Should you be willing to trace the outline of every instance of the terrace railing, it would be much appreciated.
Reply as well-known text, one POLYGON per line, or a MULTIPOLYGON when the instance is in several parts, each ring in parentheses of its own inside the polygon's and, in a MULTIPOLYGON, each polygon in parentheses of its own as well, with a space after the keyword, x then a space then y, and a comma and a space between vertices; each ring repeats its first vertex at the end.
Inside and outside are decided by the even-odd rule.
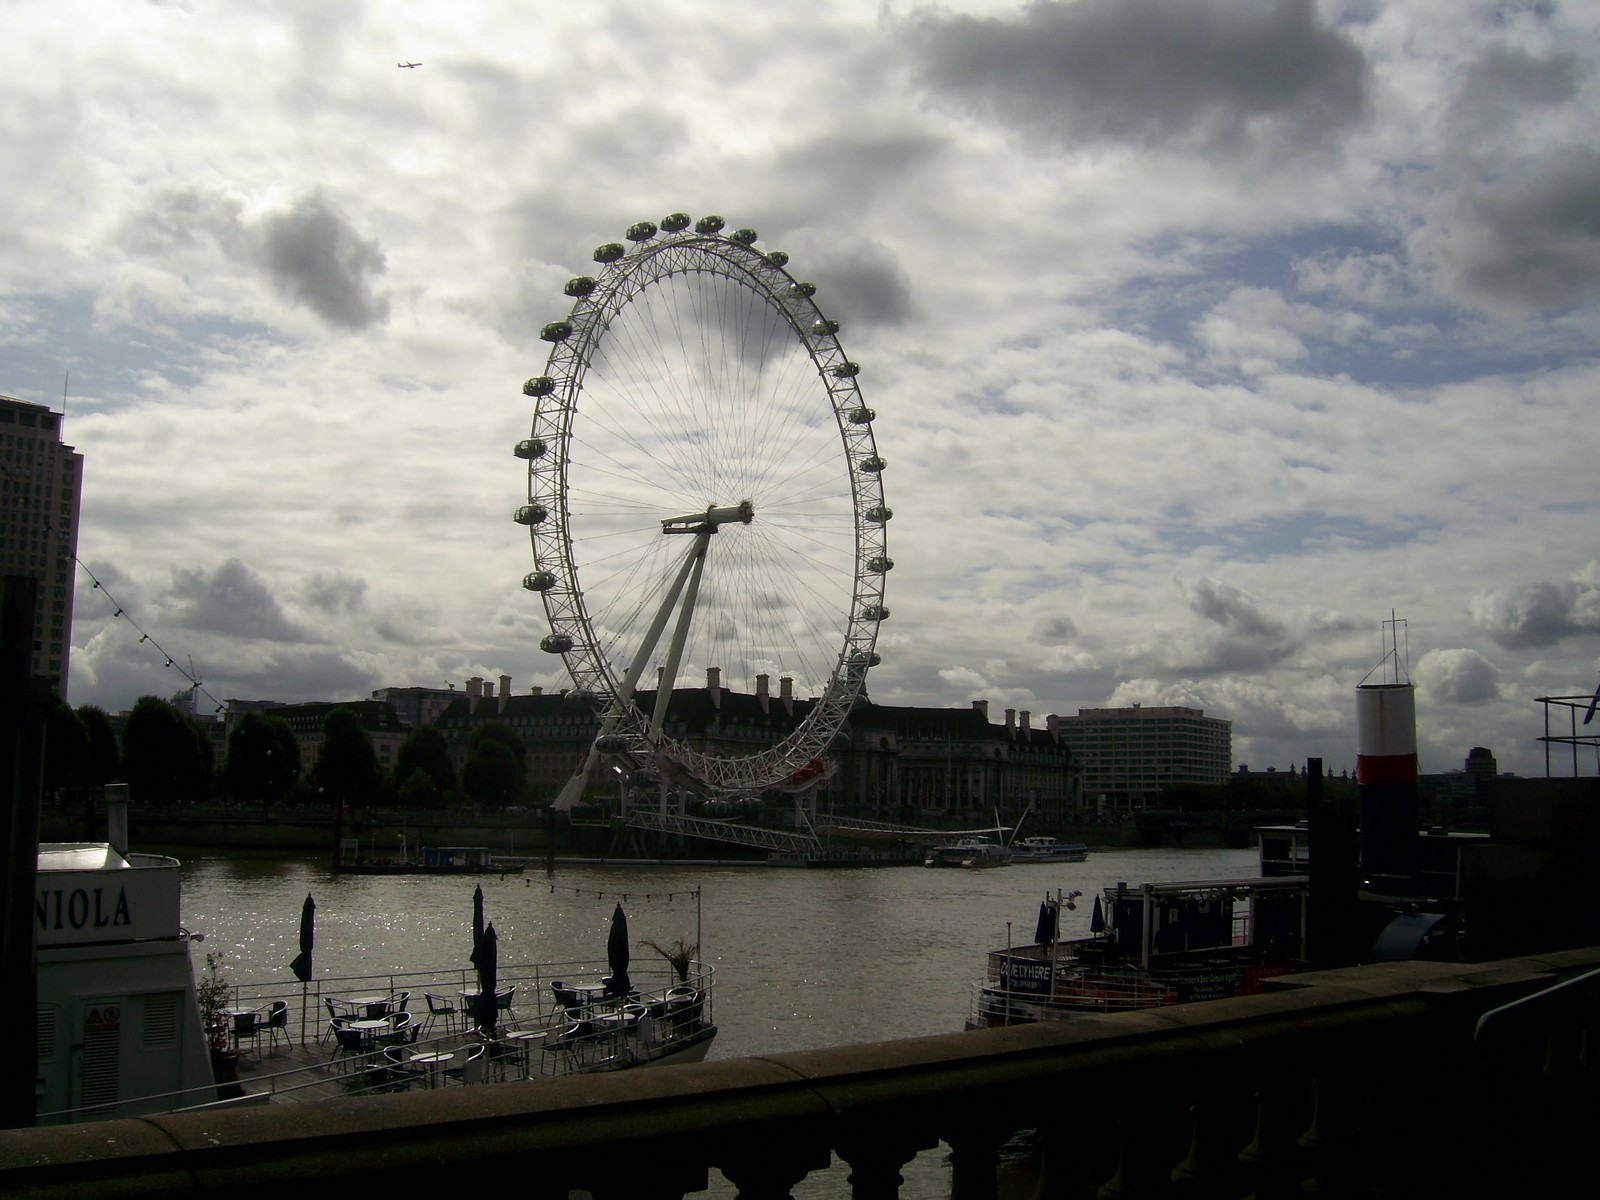
POLYGON ((1588 1042, 1597 1009, 1593 979, 1497 1022, 1496 1037, 1473 1040, 1480 1016, 1600 966, 1599 947, 1473 965, 1400 963, 1296 976, 1268 994, 1129 1013, 782 1055, 515 1084, 160 1116, 49 1129, 0 1131, 0 1193, 9 1197, 205 1196, 279 1199, 309 1185, 318 1193, 445 1194, 500 1187, 508 1177, 541 1200, 583 1188, 599 1200, 659 1200, 704 1190, 719 1171, 745 1200, 782 1200, 807 1175, 842 1160, 852 1200, 893 1200, 912 1156, 944 1143, 953 1200, 996 1200, 1002 1146, 1017 1130, 1036 1129, 1037 1154, 1025 1186, 1042 1200, 1108 1197, 1347 1195, 1438 1196, 1567 1195, 1594 1176, 1591 1143, 1600 1103, 1588 1042))

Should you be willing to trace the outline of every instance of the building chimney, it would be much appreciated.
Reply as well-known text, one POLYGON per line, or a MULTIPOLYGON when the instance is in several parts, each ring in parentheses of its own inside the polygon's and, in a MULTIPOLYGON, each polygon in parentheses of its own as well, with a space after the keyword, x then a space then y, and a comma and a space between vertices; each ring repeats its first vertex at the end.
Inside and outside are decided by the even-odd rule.
POLYGON ((468 708, 469 714, 474 714, 481 698, 483 681, 481 677, 471 677, 466 682, 466 693, 468 701, 468 708))
POLYGON ((532 687, 531 694, 535 696, 542 695, 542 685, 533 685, 532 687))
POLYGON ((511 695, 512 678, 508 675, 500 675, 499 680, 499 690, 497 711, 504 713, 511 695))
POLYGON ((785 709, 786 713, 792 716, 793 712, 793 681, 791 676, 780 676, 780 699, 785 709))
POLYGON ((768 712, 770 703, 769 682, 769 675, 764 673, 756 675, 756 695, 763 715, 768 712))
POLYGON ((988 701, 985 699, 976 699, 971 702, 973 709, 980 713, 984 718, 986 722, 988 718, 988 701))
POLYGON ((714 667, 708 667, 706 671, 707 687, 714 709, 720 709, 721 692, 720 681, 720 668, 714 667))
POLYGON ((1019 732, 1024 733, 1030 732, 1030 710, 1022 710, 1019 714, 1019 732))
POLYGON ((1005 711, 1005 727, 1008 731, 1014 729, 1016 709, 1008 708, 1005 711))

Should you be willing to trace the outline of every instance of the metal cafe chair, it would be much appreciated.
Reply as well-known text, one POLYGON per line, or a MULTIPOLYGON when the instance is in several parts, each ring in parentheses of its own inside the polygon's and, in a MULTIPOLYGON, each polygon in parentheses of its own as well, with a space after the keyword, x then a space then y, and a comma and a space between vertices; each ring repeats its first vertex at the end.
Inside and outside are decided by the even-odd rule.
POLYGON ((425 994, 428 1010, 428 1016, 423 1029, 424 1037, 428 1034, 436 1022, 443 1018, 449 1030, 454 1031, 459 1010, 448 998, 429 992, 425 994))
POLYGON ((265 1023, 270 1045, 275 1048, 280 1038, 285 1045, 289 1044, 288 1028, 289 1006, 286 1001, 278 1000, 271 1003, 265 1023))
POLYGON ((246 1041, 253 1042, 258 1059, 261 1055, 260 1038, 266 1028, 258 1011, 234 1013, 232 1031, 234 1043, 241 1048, 246 1041))

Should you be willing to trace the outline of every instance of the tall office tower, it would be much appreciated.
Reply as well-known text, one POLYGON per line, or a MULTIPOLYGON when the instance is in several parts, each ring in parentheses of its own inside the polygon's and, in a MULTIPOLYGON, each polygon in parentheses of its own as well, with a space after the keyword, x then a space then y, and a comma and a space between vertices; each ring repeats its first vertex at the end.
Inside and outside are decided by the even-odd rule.
POLYGON ((38 580, 31 673, 52 679, 56 694, 66 699, 72 624, 73 599, 83 456, 61 441, 62 415, 42 406, 0 395, 0 574, 30 576, 38 580))

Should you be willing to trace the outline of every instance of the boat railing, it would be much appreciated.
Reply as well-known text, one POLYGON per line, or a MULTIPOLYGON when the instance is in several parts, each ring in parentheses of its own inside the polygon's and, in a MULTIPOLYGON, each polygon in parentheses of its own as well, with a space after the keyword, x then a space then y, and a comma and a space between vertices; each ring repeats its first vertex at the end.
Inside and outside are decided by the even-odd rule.
MULTIPOLYGON (((523 981, 561 982, 580 988, 581 1006, 577 1013, 556 1002, 553 993, 530 999, 521 1014, 499 1023, 490 1039, 469 1024, 403 1044, 407 1060, 412 1054, 445 1053, 481 1042, 490 1056, 488 1079, 514 1081, 624 1067, 670 1052, 674 1043, 701 1035, 714 1025, 714 967, 695 961, 682 981, 667 964, 643 964, 629 975, 635 985, 627 998, 599 996, 597 970, 610 973, 606 964, 583 963, 541 964, 513 974, 523 981)), ((241 1057, 238 1080, 119 1101, 120 1115, 312 1100, 401 1090, 420 1080, 438 1084, 442 1061, 431 1070, 391 1061, 382 1045, 359 1053, 344 1051, 332 1040, 318 1044, 327 1020, 325 1014, 313 1034, 285 1052, 280 1060, 297 1065, 274 1071, 276 1050, 241 1057)), ((392 977, 402 991, 418 980, 399 974, 332 977, 314 981, 329 996, 380 990, 392 977)), ((237 987, 244 1005, 287 998, 287 988, 301 985, 274 982, 237 987)), ((79 1112, 37 1113, 40 1125, 84 1118, 79 1112)), ((438 973, 415 973, 438 981, 438 973)), ((514 981, 502 974, 500 986, 514 981)))

